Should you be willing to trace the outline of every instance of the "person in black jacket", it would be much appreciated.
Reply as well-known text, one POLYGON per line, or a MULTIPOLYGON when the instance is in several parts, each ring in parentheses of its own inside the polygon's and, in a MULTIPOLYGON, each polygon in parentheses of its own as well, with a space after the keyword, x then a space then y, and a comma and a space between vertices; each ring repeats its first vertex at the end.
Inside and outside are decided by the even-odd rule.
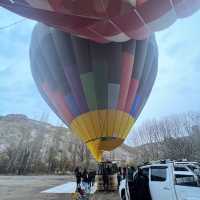
POLYGON ((118 171, 117 176, 118 185, 118 189, 119 189, 120 183, 122 179, 122 176, 120 171, 118 171))
POLYGON ((138 167, 138 172, 136 176, 134 177, 133 186, 134 188, 133 195, 132 199, 137 200, 152 200, 150 192, 149 184, 149 180, 148 176, 147 176, 143 174, 141 169, 139 168, 138 167))
POLYGON ((122 173, 123 179, 126 179, 127 173, 127 168, 125 167, 123 167, 122 173))
POLYGON ((95 176, 96 172, 94 171, 90 171, 88 174, 88 181, 89 187, 92 187, 94 184, 95 180, 95 176))
POLYGON ((88 184, 88 173, 86 169, 85 168, 82 174, 82 183, 84 188, 87 193, 89 189, 88 184))
POLYGON ((109 170, 106 166, 103 170, 103 178, 102 176, 103 180, 104 191, 108 191, 109 187, 109 170))
POLYGON ((129 190, 129 192, 131 200, 134 199, 134 184, 133 179, 134 181, 133 177, 135 170, 136 169, 132 166, 133 167, 129 167, 128 170, 128 174, 127 178, 129 190))
POLYGON ((75 172, 74 170, 76 178, 77 188, 80 187, 81 179, 81 173, 78 166, 77 168, 76 166, 75 172))

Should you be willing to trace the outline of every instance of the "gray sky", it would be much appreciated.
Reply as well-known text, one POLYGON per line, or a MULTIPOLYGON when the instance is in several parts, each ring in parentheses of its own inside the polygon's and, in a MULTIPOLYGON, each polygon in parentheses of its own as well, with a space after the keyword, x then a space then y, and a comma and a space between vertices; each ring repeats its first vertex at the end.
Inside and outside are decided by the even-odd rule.
POLYGON ((160 32, 156 34, 159 48, 159 66, 158 75, 150 97, 137 123, 139 124, 143 122, 144 120, 152 118, 159 118, 164 116, 169 115, 177 114, 190 111, 200 111, 200 87, 199 83, 200 77, 200 46, 199 42, 200 32, 199 22, 200 16, 200 11, 198 13, 189 18, 179 21, 167 30, 160 32))
MULTIPOLYGON (((180 20, 168 29, 156 34, 159 48, 159 67, 158 76, 149 99, 136 124, 136 127, 146 120, 154 118, 159 118, 170 115, 177 114, 189 111, 200 111, 199 101, 200 103, 200 87, 199 83, 200 77, 200 44, 199 40, 200 34, 200 25, 199 27, 200 11, 193 16, 183 20, 180 20)), ((36 88, 31 75, 29 65, 29 47, 31 32, 35 22, 27 20, 9 29, 0 30, 0 109, 0 115, 5 115, 11 113, 18 113, 27 115, 31 118, 40 119, 42 113, 49 113, 49 122, 55 124, 59 122, 58 118, 54 115, 40 96, 36 88)), ((4 26, 19 20, 22 18, 0 8, 0 27, 4 26)))

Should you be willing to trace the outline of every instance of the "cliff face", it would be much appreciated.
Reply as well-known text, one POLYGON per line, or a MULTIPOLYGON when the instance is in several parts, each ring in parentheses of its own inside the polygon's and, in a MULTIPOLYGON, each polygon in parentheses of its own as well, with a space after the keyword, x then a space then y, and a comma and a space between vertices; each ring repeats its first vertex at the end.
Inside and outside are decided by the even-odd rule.
POLYGON ((32 120, 23 115, 8 115, 4 117, 0 117, 0 151, 4 151, 8 148, 27 146, 27 148, 31 148, 34 144, 35 145, 35 149, 33 150, 40 150, 41 152, 41 156, 45 156, 45 152, 47 152, 49 148, 54 146, 55 140, 55 136, 58 141, 56 141, 58 146, 56 146, 56 149, 62 148, 62 142, 64 142, 69 143, 71 138, 72 138, 70 133, 68 129, 64 128, 58 127, 53 126, 47 123, 42 122, 34 120, 32 120))
MULTIPOLYGON (((0 173, 16 173, 20 174, 29 173, 56 173, 54 172, 63 173, 72 170, 77 166, 85 167, 94 169, 96 167, 96 163, 83 143, 72 134, 68 128, 61 127, 57 127, 47 123, 30 119, 23 115, 9 115, 0 117, 0 173)), ((157 142, 149 143, 135 147, 131 147, 124 144, 119 147, 112 152, 104 152, 105 159, 121 161, 121 165, 132 164, 141 164, 142 162, 146 162, 150 160, 167 159, 179 159, 186 158, 190 160, 199 160, 200 150, 199 146, 200 142, 200 128, 198 126, 192 128, 192 132, 189 136, 179 137, 169 137, 157 142)))
MULTIPOLYGON (((23 115, 9 115, 5 116, 0 116, 0 171, 16 173, 22 168, 22 170, 33 172, 37 171, 52 172, 52 173, 56 170, 60 171, 64 171, 73 169, 77 165, 85 166, 94 167, 95 163, 90 154, 87 150, 84 144, 73 135, 68 128, 54 126, 47 123, 42 122, 30 119, 23 115)), ((108 154, 110 159, 117 159, 128 160, 131 158, 131 154, 130 147, 123 145, 116 149, 112 154, 108 154)))
MULTIPOLYGON (((53 173, 56 169, 63 170, 71 169, 78 162, 80 155, 79 155, 81 150, 83 158, 86 150, 79 140, 76 139, 67 128, 53 126, 47 123, 42 122, 30 119, 23 115, 8 115, 0 118, 0 170, 7 172, 12 172, 16 173, 20 168, 26 168, 21 170, 30 171, 45 171, 53 173)), ((85 161, 82 158, 81 162, 85 161)))

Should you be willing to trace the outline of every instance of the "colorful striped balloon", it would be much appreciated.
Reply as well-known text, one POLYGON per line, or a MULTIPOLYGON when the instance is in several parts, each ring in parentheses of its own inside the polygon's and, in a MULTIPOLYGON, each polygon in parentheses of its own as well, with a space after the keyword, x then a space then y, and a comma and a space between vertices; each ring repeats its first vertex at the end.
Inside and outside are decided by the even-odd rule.
POLYGON ((33 19, 55 27, 59 29, 77 36, 93 40, 97 42, 104 43, 111 41, 119 42, 126 41, 132 38, 135 39, 145 39, 153 32, 162 30, 168 27, 176 21, 176 19, 186 17, 192 14, 200 8, 200 0, 11 0, 0 0, 0 5, 7 9, 25 17, 33 19))
POLYGON ((127 42, 121 43, 116 43, 100 44, 73 36, 42 24, 38 24, 33 31, 30 49, 30 56, 32 72, 33 76, 42 96, 49 105, 54 111, 81 139, 86 144, 96 160, 100 160, 103 150, 112 150, 121 144, 127 136, 146 102, 150 93, 157 74, 158 56, 157 45, 154 36, 144 40, 137 41, 133 39, 127 42))

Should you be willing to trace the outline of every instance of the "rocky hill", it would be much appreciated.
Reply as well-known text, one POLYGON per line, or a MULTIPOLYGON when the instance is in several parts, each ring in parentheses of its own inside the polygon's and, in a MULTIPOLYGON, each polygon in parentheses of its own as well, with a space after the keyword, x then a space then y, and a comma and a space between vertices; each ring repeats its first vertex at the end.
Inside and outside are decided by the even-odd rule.
MULTIPOLYGON (((9 115, 0 117, 0 172, 6 173, 7 172, 15 173, 34 172, 36 171, 41 172, 47 172, 52 173, 56 170, 61 171, 71 170, 77 165, 94 167, 95 163, 90 154, 87 150, 84 144, 76 138, 73 135, 68 128, 61 127, 57 127, 47 123, 34 120, 30 119, 23 115, 16 115, 13 114, 9 115)), ((112 154, 108 154, 110 158, 118 160, 119 159, 126 161, 131 159, 132 155, 132 148, 125 145, 123 145, 115 150, 112 154)))
MULTIPOLYGON (((16 174, 33 173, 62 173, 73 170, 76 166, 80 166, 94 169, 96 167, 96 163, 83 143, 73 135, 69 129, 64 127, 59 127, 43 122, 30 119, 23 115, 9 115, 0 117, 0 173, 12 173, 16 174)), ((167 120, 154 121, 142 127, 140 131, 137 133, 139 140, 144 142, 144 144, 139 146, 131 147, 124 144, 122 145, 111 153, 105 153, 105 158, 115 160, 120 160, 122 165, 129 163, 134 164, 140 164, 149 160, 168 159, 180 159, 185 158, 189 160, 199 160, 200 156, 200 114, 191 117, 186 114, 187 118, 172 117, 167 120)))
POLYGON ((23 115, 8 115, 4 117, 0 117, 0 152, 7 150, 11 148, 22 148, 31 149, 35 151, 37 150, 41 158, 45 158, 46 154, 52 147, 59 151, 62 148, 63 142, 69 143, 72 138, 72 136, 68 129, 59 127, 56 127, 46 123, 30 119, 23 115))

